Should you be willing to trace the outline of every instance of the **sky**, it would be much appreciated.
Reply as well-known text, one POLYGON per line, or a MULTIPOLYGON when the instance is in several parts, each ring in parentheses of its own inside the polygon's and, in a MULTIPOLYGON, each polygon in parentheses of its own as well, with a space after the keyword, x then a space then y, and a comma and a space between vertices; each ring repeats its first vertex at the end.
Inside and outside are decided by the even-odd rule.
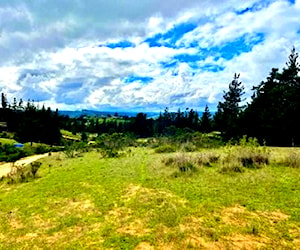
POLYGON ((6 94, 10 102, 15 97, 24 101, 33 100, 39 104, 62 110, 72 110, 91 109, 105 111, 134 111, 141 112, 162 111, 167 107, 171 110, 190 108, 203 111, 206 105, 214 112, 235 73, 240 73, 240 79, 245 87, 245 102, 250 102, 251 89, 267 77, 272 68, 283 68, 293 46, 300 51, 300 0, 163 0, 0 0, 0 91, 6 94))

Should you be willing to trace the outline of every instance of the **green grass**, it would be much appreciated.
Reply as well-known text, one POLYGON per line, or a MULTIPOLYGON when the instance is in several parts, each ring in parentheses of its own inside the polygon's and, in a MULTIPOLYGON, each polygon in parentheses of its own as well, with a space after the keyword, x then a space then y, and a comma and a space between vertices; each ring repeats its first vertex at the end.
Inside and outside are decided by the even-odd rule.
POLYGON ((171 153, 157 154, 150 148, 132 148, 133 155, 116 159, 103 159, 98 152, 89 152, 78 158, 64 158, 63 154, 54 155, 42 160, 43 164, 38 173, 39 178, 31 182, 12 185, 0 184, 0 249, 135 249, 184 249, 245 248, 296 249, 300 247, 300 186, 299 181, 300 169, 283 166, 280 162, 293 150, 298 153, 298 149, 283 150, 278 148, 270 149, 271 164, 255 169, 244 168, 244 173, 221 173, 222 159, 209 165, 203 164, 197 165, 195 160, 201 158, 201 162, 209 156, 218 155, 224 158, 228 151, 223 149, 189 153, 171 153), (181 172, 177 166, 171 165, 166 166, 164 162, 170 157, 179 158, 182 154, 197 167, 197 171, 181 172))
POLYGON ((16 140, 7 138, 0 138, 0 143, 3 144, 13 144, 17 142, 16 140))
POLYGON ((61 129, 60 131, 63 137, 73 140, 79 140, 81 139, 81 135, 79 134, 75 134, 75 136, 72 132, 65 130, 61 129))

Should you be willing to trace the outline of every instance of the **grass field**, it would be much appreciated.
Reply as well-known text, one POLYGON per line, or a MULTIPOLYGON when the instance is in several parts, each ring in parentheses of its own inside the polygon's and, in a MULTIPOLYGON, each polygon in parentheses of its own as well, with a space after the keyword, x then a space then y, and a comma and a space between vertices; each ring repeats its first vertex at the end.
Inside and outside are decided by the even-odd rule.
POLYGON ((299 149, 268 148, 270 164, 255 168, 246 168, 241 172, 221 172, 221 161, 207 165, 197 165, 189 171, 181 171, 177 166, 165 164, 172 159, 202 159, 211 153, 223 157, 229 149, 204 150, 200 152, 156 154, 152 148, 132 148, 128 156, 115 159, 104 159, 96 152, 89 152, 78 158, 66 158, 63 154, 42 159, 43 164, 38 173, 39 178, 27 183, 10 185, 0 182, 0 249, 175 249, 300 249, 300 166, 287 167, 280 164, 287 157, 300 155, 299 149))

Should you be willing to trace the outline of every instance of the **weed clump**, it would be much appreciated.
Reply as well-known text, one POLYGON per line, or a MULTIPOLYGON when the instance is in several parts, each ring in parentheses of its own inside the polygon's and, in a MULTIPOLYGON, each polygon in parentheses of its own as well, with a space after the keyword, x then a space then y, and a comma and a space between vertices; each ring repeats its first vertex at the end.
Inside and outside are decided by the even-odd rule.
POLYGON ((173 145, 169 145, 168 144, 160 146, 155 149, 155 153, 169 153, 176 152, 177 148, 173 145))
POLYGON ((226 163, 222 165, 219 171, 219 172, 224 174, 237 173, 241 173, 245 172, 245 170, 242 164, 238 162, 234 162, 230 163, 226 163))
POLYGON ((292 152, 287 156, 285 158, 281 164, 288 167, 295 168, 300 168, 300 158, 298 154, 294 152, 292 152))
POLYGON ((196 163, 194 158, 188 157, 184 154, 181 154, 174 157, 170 157, 163 160, 163 163, 167 166, 175 167, 176 171, 173 175, 178 178, 179 174, 191 174, 197 172, 197 168, 196 163))
POLYGON ((214 164, 218 162, 220 158, 220 156, 212 153, 207 153, 203 154, 199 154, 197 157, 197 164, 200 166, 208 167, 212 167, 213 165, 211 164, 214 164))
POLYGON ((260 168, 264 166, 269 164, 269 154, 267 153, 261 152, 258 147, 257 149, 253 150, 254 149, 244 149, 240 152, 240 156, 238 158, 244 167, 249 168, 260 168))
POLYGON ((29 165, 31 165, 30 171, 31 169, 31 173, 34 179, 35 177, 36 179, 36 174, 40 167, 41 167, 42 163, 38 161, 34 162, 33 162, 29 165))
POLYGON ((270 155, 268 150, 264 147, 260 146, 255 138, 247 138, 244 136, 240 141, 238 145, 232 146, 230 145, 225 148, 226 156, 222 160, 222 170, 219 171, 223 173, 226 172, 244 172, 240 168, 258 169, 263 167, 269 164, 270 160, 270 155))

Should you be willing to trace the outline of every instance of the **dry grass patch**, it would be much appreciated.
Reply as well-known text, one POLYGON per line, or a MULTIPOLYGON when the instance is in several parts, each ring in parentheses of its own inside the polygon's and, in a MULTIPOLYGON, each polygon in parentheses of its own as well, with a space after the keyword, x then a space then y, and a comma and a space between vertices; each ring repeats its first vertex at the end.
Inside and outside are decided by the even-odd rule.
POLYGON ((132 213, 131 209, 130 209, 126 207, 118 207, 109 211, 105 216, 105 221, 108 222, 113 223, 111 224, 117 225, 122 224, 126 222, 132 217, 132 213))
POLYGON ((244 227, 248 226, 247 225, 247 218, 245 217, 251 217, 251 213, 247 212, 245 208, 241 206, 233 206, 235 207, 231 207, 223 209, 221 213, 221 217, 222 221, 226 224, 244 227))
POLYGON ((235 234, 233 235, 228 236, 230 237, 225 237, 225 240, 227 240, 229 245, 230 245, 230 249, 236 250, 241 249, 247 250, 258 249, 264 249, 270 243, 269 238, 265 237, 256 237, 251 235, 235 234))
MULTIPOLYGON (((83 215, 85 216, 91 214, 97 213, 100 212, 96 210, 94 205, 92 201, 89 199, 83 199, 81 200, 73 198, 71 199, 66 199, 62 200, 59 202, 55 202, 52 204, 56 204, 57 208, 57 216, 62 217, 70 215, 75 215, 79 216, 83 215)), ((53 210, 56 207, 52 207, 53 210)))
POLYGON ((122 199, 126 202, 130 202, 137 199, 138 198, 140 203, 146 203, 150 202, 154 200, 154 199, 159 201, 157 202, 160 203, 166 202, 170 200, 177 203, 182 205, 186 205, 187 201, 171 193, 166 191, 148 188, 143 187, 136 185, 130 184, 125 191, 125 193, 122 197, 122 199))
POLYGON ((141 237, 150 233, 151 233, 151 230, 146 228, 145 222, 140 219, 136 219, 123 226, 118 228, 117 231, 118 233, 123 234, 141 237))
POLYGON ((135 250, 154 250, 155 248, 148 242, 142 242, 138 244, 135 248, 135 250))

